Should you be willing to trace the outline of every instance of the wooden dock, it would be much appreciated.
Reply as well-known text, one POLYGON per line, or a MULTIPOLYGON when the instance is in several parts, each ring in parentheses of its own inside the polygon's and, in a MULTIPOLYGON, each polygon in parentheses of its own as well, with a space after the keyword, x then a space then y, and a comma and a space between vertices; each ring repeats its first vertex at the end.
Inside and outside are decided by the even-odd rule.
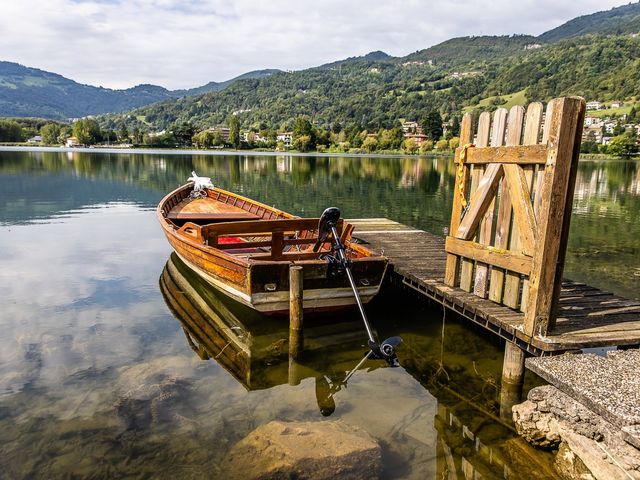
POLYGON ((376 251, 383 251, 392 265, 390 279, 393 283, 409 287, 510 342, 515 344, 523 350, 538 356, 549 355, 591 347, 638 345, 640 341, 640 302, 626 299, 584 284, 563 280, 555 326, 544 335, 527 336, 524 331, 524 313, 444 283, 446 258, 445 239, 429 233, 385 218, 368 219, 352 219, 347 221, 355 226, 354 237, 376 251))

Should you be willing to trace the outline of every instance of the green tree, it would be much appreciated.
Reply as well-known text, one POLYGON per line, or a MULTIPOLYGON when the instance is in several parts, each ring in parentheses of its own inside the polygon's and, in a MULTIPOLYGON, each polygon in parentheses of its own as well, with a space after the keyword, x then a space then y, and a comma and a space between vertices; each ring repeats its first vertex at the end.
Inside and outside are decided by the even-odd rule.
POLYGON ((435 141, 439 140, 442 136, 443 132, 442 123, 442 119, 438 111, 432 110, 427 115, 427 117, 424 122, 424 129, 425 133, 431 140, 435 141))
POLYGON ((436 149, 440 151, 442 151, 447 150, 449 146, 449 142, 447 140, 443 139, 436 141, 436 149))
POLYGON ((308 152, 312 145, 312 141, 310 135, 301 135, 293 140, 293 147, 301 152, 308 152))
POLYGON ((16 122, 12 120, 0 120, 0 141, 7 142, 19 142, 24 140, 24 134, 21 125, 16 122))
POLYGON ((370 153, 375 151, 378 147, 378 140, 373 136, 367 136, 363 142, 362 143, 361 148, 365 150, 366 152, 370 153))
POLYGON ((133 128, 132 135, 132 139, 134 143, 135 144, 139 144, 143 143, 143 134, 140 129, 137 126, 133 128))
POLYGON ((581 143, 580 150, 581 153, 598 153, 598 145, 596 142, 596 136, 594 131, 589 132, 585 141, 581 143))
POLYGON ((239 148, 240 144, 240 124, 237 115, 233 114, 228 117, 227 123, 229 130, 229 141, 230 145, 237 149, 239 148))
POLYGON ((189 122, 183 122, 174 124, 171 129, 173 135, 178 142, 183 145, 191 145, 192 139, 195 133, 195 129, 189 122))
POLYGON ((434 144, 432 140, 426 140, 421 143, 420 148, 420 152, 423 153, 428 153, 432 151, 434 146, 434 144))
POLYGON ((613 137, 608 146, 608 153, 612 155, 624 157, 634 155, 638 153, 639 149, 636 136, 634 133, 627 132, 627 133, 613 137))
POLYGON ((126 124, 122 123, 119 128, 117 134, 118 139, 119 141, 124 143, 129 142, 129 132, 126 124))
POLYGON ((314 129, 309 120, 303 117, 297 117, 294 122, 294 125, 292 131, 292 139, 295 144, 296 139, 302 137, 309 137, 311 145, 317 144, 316 133, 314 129))
POLYGON ((101 139, 101 131, 98 122, 93 119, 82 119, 77 121, 73 124, 72 131, 73 136, 75 136, 81 145, 93 145, 101 139))
POLYGON ((449 139, 449 148, 452 150, 454 150, 459 147, 460 141, 459 137, 451 137, 453 138, 449 139))
POLYGON ((622 135, 625 133, 625 129, 623 124, 619 121, 618 121, 614 127, 613 131, 613 135, 616 136, 622 135))
POLYGON ((50 145, 54 145, 60 143, 60 138, 62 131, 61 126, 57 123, 48 123, 41 127, 40 132, 41 137, 44 144, 50 145))
POLYGON ((406 153, 413 154, 417 152, 418 150, 418 146, 414 138, 408 138, 404 140, 403 145, 403 149, 406 153))

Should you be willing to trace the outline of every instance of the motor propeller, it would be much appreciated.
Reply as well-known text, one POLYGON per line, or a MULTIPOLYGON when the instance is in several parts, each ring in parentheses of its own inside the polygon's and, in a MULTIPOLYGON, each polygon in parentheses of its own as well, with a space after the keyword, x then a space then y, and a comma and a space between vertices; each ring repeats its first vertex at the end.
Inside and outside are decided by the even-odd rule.
POLYGON ((400 366, 396 354, 396 348, 402 341, 401 337, 395 336, 385 339, 382 343, 378 343, 368 322, 351 270, 351 263, 347 256, 343 245, 337 232, 337 223, 340 217, 340 210, 335 207, 328 207, 323 213, 320 218, 318 226, 318 240, 314 246, 313 251, 317 252, 323 243, 325 243, 331 233, 333 244, 333 249, 337 255, 337 259, 347 276, 364 323, 368 338, 368 345, 374 358, 382 359, 386 360, 389 365, 393 367, 400 366))

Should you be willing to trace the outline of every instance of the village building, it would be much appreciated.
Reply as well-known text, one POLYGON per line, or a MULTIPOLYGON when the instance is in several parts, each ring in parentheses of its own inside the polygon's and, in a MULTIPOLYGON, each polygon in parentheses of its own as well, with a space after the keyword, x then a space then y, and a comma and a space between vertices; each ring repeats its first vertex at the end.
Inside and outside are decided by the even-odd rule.
POLYGON ((285 132, 281 133, 277 133, 277 141, 281 141, 284 143, 285 147, 291 147, 292 143, 292 132, 285 132))
POLYGON ((219 133, 222 139, 225 143, 229 143, 230 129, 226 127, 212 127, 207 129, 207 131, 213 132, 215 133, 219 133))
POLYGON ((418 133, 414 134, 405 134, 404 137, 406 139, 412 139, 415 141, 416 145, 420 146, 423 143, 428 140, 428 136, 422 133, 418 133))
POLYGON ((242 133, 242 138, 244 142, 249 143, 267 143, 268 139, 265 137, 256 132, 246 131, 242 133))
POLYGON ((27 140, 28 143, 42 143, 42 137, 39 135, 35 135, 27 140))
POLYGON ((584 126, 587 127, 602 127, 603 123, 603 121, 601 118, 592 116, 586 116, 584 122, 584 126))
POLYGON ((65 146, 68 147, 75 147, 80 145, 80 144, 77 138, 73 136, 66 138, 65 146))
POLYGON ((590 101, 586 103, 586 109, 589 110, 601 110, 603 107, 602 103, 598 101, 590 101))
POLYGON ((590 127, 584 126, 582 134, 582 142, 593 141, 599 144, 602 143, 602 128, 599 126, 588 126, 590 127))
POLYGON ((402 127, 404 135, 411 134, 422 134, 423 132, 422 127, 417 123, 419 122, 411 121, 406 121, 402 123, 402 127))

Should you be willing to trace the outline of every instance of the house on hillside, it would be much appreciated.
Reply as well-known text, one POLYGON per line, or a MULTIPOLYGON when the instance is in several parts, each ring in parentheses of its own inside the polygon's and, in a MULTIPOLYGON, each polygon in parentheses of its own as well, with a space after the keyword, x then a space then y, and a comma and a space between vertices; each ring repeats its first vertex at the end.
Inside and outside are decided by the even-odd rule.
POLYGON ((419 122, 411 121, 406 121, 402 123, 402 127, 405 138, 407 134, 422 134, 423 132, 422 127, 417 123, 419 122))
POLYGON ((602 127, 604 121, 600 118, 592 116, 586 116, 584 122, 584 126, 587 127, 602 127))
POLYGON ((207 131, 219 133, 222 139, 225 143, 229 143, 229 137, 230 129, 226 127, 212 127, 207 129, 207 131))
POLYGON ((592 139, 595 143, 599 144, 602 143, 602 128, 599 126, 590 126, 592 127, 584 126, 582 134, 582 142, 588 141, 592 139))
POLYGON ((612 101, 611 105, 610 103, 610 108, 616 108, 614 109, 620 108, 623 106, 622 102, 618 101, 612 101))
POLYGON ((243 133, 242 131, 242 138, 244 142, 249 143, 266 143, 268 142, 267 138, 260 135, 260 133, 248 131, 244 131, 243 133))
POLYGON ((590 101, 586 103, 586 110, 601 110, 603 107, 602 103, 598 101, 590 101))
POLYGON ((281 141, 284 143, 285 147, 291 147, 292 143, 292 132, 285 132, 281 133, 277 133, 277 141, 281 141))
POLYGON ((420 146, 422 143, 428 140, 428 136, 422 133, 418 133, 414 134, 405 134, 404 137, 406 139, 412 139, 415 141, 416 145, 420 146))

